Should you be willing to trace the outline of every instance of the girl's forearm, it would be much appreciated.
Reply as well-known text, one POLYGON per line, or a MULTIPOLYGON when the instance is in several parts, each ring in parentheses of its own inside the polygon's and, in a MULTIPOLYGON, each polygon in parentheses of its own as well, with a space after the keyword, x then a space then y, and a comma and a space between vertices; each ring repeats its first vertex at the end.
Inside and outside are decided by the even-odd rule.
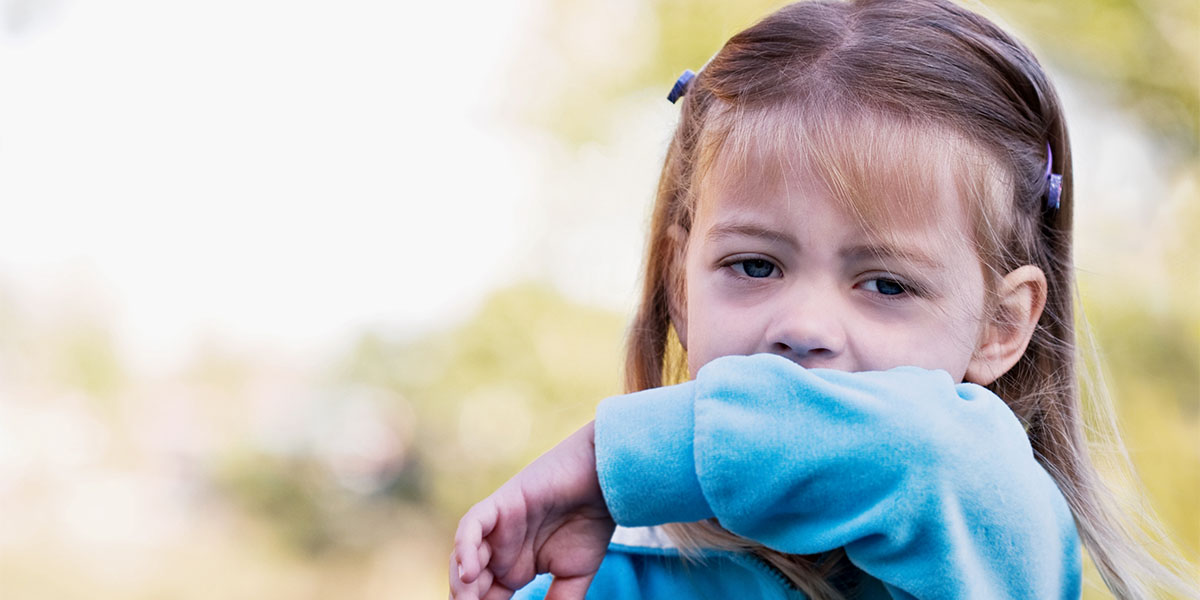
POLYGON ((843 547, 856 564, 897 591, 921 597, 961 597, 1002 591, 1014 597, 1078 597, 1081 554, 1072 516, 1058 488, 1034 459, 1023 429, 1001 400, 977 385, 955 385, 944 372, 906 368, 858 374, 803 369, 777 356, 720 358, 701 370, 694 382, 608 399, 597 412, 596 443, 599 480, 614 519, 622 525, 646 525, 715 517, 728 530, 786 553, 813 554, 843 547))

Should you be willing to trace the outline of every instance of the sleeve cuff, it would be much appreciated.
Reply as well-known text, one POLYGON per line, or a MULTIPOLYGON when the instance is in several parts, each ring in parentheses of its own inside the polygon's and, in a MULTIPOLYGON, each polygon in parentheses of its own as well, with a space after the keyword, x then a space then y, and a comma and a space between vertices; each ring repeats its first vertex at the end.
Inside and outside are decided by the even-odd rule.
POLYGON ((603 495, 614 520, 622 526, 643 526, 702 520, 714 515, 701 489, 695 466, 693 438, 694 434, 694 381, 610 398, 602 402, 597 409, 595 432, 597 471, 603 495))

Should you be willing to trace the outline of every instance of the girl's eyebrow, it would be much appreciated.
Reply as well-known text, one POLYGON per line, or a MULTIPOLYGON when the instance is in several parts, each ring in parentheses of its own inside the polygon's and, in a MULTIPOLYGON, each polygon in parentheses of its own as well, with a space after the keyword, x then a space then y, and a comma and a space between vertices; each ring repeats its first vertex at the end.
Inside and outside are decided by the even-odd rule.
MULTIPOLYGON (((838 254, 843 260, 852 261, 891 259, 899 260, 931 270, 944 270, 943 264, 920 250, 886 243, 876 243, 853 246, 840 250, 838 254)), ((766 239, 783 243, 793 250, 799 252, 801 245, 796 237, 786 231, 753 222, 739 221, 733 221, 716 224, 707 231, 705 237, 708 242, 717 242, 730 237, 749 237, 766 239)))
POLYGON ((914 248, 908 248, 887 244, 869 244, 845 248, 838 253, 841 257, 848 260, 895 259, 932 270, 942 270, 944 265, 932 257, 914 248))
POLYGON ((784 243, 794 250, 799 250, 800 245, 797 239, 788 232, 751 222, 729 222, 716 224, 708 230, 705 237, 708 242, 716 242, 729 237, 748 237, 763 238, 784 243))

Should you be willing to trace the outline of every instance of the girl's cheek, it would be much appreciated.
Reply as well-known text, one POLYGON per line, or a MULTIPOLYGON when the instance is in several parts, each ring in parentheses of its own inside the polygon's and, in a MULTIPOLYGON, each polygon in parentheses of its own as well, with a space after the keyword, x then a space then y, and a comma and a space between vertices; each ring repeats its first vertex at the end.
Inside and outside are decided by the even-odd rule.
POLYGON ((760 280, 751 280, 733 275, 731 270, 727 269, 723 272, 716 272, 710 280, 709 291, 713 298, 728 310, 734 311, 741 310, 748 310, 769 300, 781 291, 780 280, 771 278, 760 280))
POLYGON ((850 332, 850 349, 854 362, 853 371, 883 371, 902 366, 915 366, 923 368, 951 370, 955 363, 951 358, 945 343, 936 341, 943 336, 943 332, 930 328, 928 324, 902 324, 892 323, 886 326, 858 327, 850 332))
POLYGON ((720 303, 713 303, 710 298, 710 304, 689 319, 689 344, 688 351, 689 365, 697 369, 713 359, 723 356, 752 354, 760 350, 761 324, 755 321, 752 311, 743 310, 720 303))

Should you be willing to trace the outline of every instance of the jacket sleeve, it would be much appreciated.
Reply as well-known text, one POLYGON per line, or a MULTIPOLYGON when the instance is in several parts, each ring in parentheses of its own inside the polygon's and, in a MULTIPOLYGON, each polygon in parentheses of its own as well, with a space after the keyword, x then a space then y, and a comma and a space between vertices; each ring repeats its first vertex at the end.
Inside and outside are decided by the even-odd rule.
POLYGON ((607 504, 619 525, 638 526, 716 518, 725 529, 785 553, 812 554, 844 547, 851 562, 886 585, 895 598, 1080 598, 1081 554, 1073 518, 1057 485, 1035 460, 1024 429, 1002 400, 977 384, 955 384, 947 373, 904 366, 884 372, 849 373, 801 367, 776 355, 721 357, 702 368, 694 381, 608 399, 598 407, 595 434, 598 473, 607 504))

